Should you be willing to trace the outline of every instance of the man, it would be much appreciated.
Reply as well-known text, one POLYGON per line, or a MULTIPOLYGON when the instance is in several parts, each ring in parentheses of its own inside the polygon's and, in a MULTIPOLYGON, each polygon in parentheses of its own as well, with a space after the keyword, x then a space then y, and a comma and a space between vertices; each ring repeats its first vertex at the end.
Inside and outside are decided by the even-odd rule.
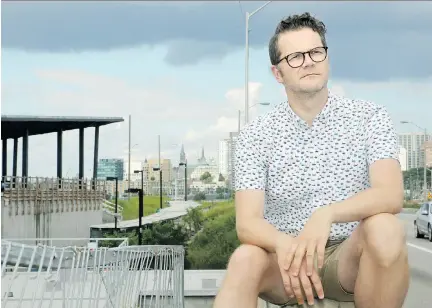
POLYGON ((403 199, 403 185, 398 156, 399 148, 393 124, 385 108, 366 101, 352 100, 328 92, 329 58, 325 36, 326 28, 322 22, 306 13, 292 16, 280 22, 269 45, 269 51, 273 73, 277 81, 285 87, 288 101, 278 106, 266 116, 259 118, 242 130, 237 141, 235 168, 237 233, 242 244, 231 256, 224 281, 214 303, 214 308, 256 308, 258 296, 280 306, 307 303, 311 305, 319 299, 326 298, 344 302, 354 302, 357 308, 401 308, 409 285, 409 273, 404 228, 395 215, 401 210, 403 199))

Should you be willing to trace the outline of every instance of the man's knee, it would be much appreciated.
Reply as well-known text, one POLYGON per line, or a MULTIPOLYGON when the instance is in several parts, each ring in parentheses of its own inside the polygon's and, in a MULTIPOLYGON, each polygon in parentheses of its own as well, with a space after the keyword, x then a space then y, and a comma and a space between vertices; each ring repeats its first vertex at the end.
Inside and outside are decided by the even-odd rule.
POLYGON ((231 256, 228 265, 228 271, 232 272, 236 272, 238 274, 248 274, 257 273, 262 275, 268 266, 269 263, 268 254, 266 251, 259 247, 252 245, 243 244, 237 248, 231 256))
POLYGON ((364 248, 373 256, 380 265, 386 267, 391 265, 400 258, 402 254, 406 254, 405 234, 405 230, 403 225, 395 215, 382 213, 370 217, 364 220, 361 224, 362 233, 365 246, 364 248))

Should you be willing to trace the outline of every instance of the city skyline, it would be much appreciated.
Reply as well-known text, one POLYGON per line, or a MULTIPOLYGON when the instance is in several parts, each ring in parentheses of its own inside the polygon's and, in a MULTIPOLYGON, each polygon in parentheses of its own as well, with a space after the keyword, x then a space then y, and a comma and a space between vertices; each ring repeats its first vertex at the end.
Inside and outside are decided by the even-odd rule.
MULTIPOLYGON (((161 135, 161 154, 165 157, 177 157, 181 143, 186 147, 189 160, 197 160, 203 145, 208 156, 218 157, 218 142, 238 129, 237 113, 241 109, 243 126, 244 106, 244 12, 256 9, 261 3, 228 2, 180 3, 183 9, 179 11, 179 4, 174 2, 98 3, 74 2, 17 3, 5 2, 2 6, 3 31, 2 54, 2 114, 21 114, 65 116, 123 116, 125 122, 101 128, 99 157, 117 157, 127 159, 128 147, 128 115, 132 114, 132 159, 156 158, 158 153, 157 135, 161 135), (159 17, 162 13, 175 23, 176 27, 161 23, 159 17), (112 20, 110 23, 93 23, 94 20, 112 20), (52 16, 58 16, 64 22, 60 24, 52 16), (203 15, 211 20, 204 23, 203 15)), ((277 84, 269 70, 267 43, 276 24, 284 15, 309 11, 325 22, 328 29, 329 56, 332 70, 329 88, 350 98, 370 100, 385 106, 389 111, 399 133, 416 131, 415 127, 400 124, 400 121, 411 121, 432 131, 431 111, 432 89, 432 67, 422 63, 432 41, 428 39, 432 6, 425 2, 406 3, 402 2, 356 3, 273 2, 251 20, 250 47, 250 79, 249 87, 251 104, 258 102, 271 102, 270 106, 257 105, 251 109, 250 120, 269 111, 286 98, 282 87, 277 84), (367 25, 361 19, 365 13, 369 16, 367 25), (405 54, 416 54, 406 61, 405 54)), ((29 175, 55 176, 55 134, 34 137, 29 138, 29 175)), ((78 132, 64 132, 64 152, 63 169, 73 175, 78 168, 78 132)), ((85 177, 91 176, 91 168, 94 129, 85 129, 85 177)), ((13 147, 9 144, 9 154, 13 147)))

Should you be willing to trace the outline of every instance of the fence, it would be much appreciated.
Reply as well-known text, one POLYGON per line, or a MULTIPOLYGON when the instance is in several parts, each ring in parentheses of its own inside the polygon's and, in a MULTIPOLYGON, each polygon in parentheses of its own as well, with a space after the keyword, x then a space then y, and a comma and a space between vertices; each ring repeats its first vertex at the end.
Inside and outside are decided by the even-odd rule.
POLYGON ((184 268, 184 248, 180 246, 129 246, 124 242, 115 248, 69 246, 60 248, 46 245, 29 245, 3 240, 2 245, 2 307, 8 308, 15 307, 50 307, 54 308, 95 307, 130 308, 134 307, 175 308, 184 308, 183 300, 184 286, 183 278, 184 268))
POLYGON ((72 200, 76 201, 85 200, 91 200, 98 201, 104 199, 106 190, 106 181, 102 180, 85 179, 71 178, 73 179, 59 178, 22 177, 4 176, 3 175, 1 184, 2 196, 3 197, 11 201, 36 201, 40 200, 47 201, 55 201, 72 200))

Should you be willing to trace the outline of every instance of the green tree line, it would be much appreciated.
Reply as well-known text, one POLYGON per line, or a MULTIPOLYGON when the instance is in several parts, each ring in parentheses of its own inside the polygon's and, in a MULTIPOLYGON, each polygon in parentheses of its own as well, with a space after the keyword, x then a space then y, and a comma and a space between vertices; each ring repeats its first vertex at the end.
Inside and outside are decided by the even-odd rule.
MULTIPOLYGON (((181 245, 185 247, 185 269, 225 269, 228 261, 229 257, 240 243, 237 237, 235 226, 235 213, 233 200, 219 203, 204 202, 200 207, 189 209, 187 214, 178 220, 173 220, 156 223, 145 227, 143 231, 143 245, 181 245)), ((120 237, 129 237, 129 245, 137 245, 138 241, 137 233, 134 231, 129 232, 118 232, 111 234, 106 234, 105 238, 120 237)), ((116 244, 112 241, 107 240, 100 243, 100 246, 111 247, 116 244)))

